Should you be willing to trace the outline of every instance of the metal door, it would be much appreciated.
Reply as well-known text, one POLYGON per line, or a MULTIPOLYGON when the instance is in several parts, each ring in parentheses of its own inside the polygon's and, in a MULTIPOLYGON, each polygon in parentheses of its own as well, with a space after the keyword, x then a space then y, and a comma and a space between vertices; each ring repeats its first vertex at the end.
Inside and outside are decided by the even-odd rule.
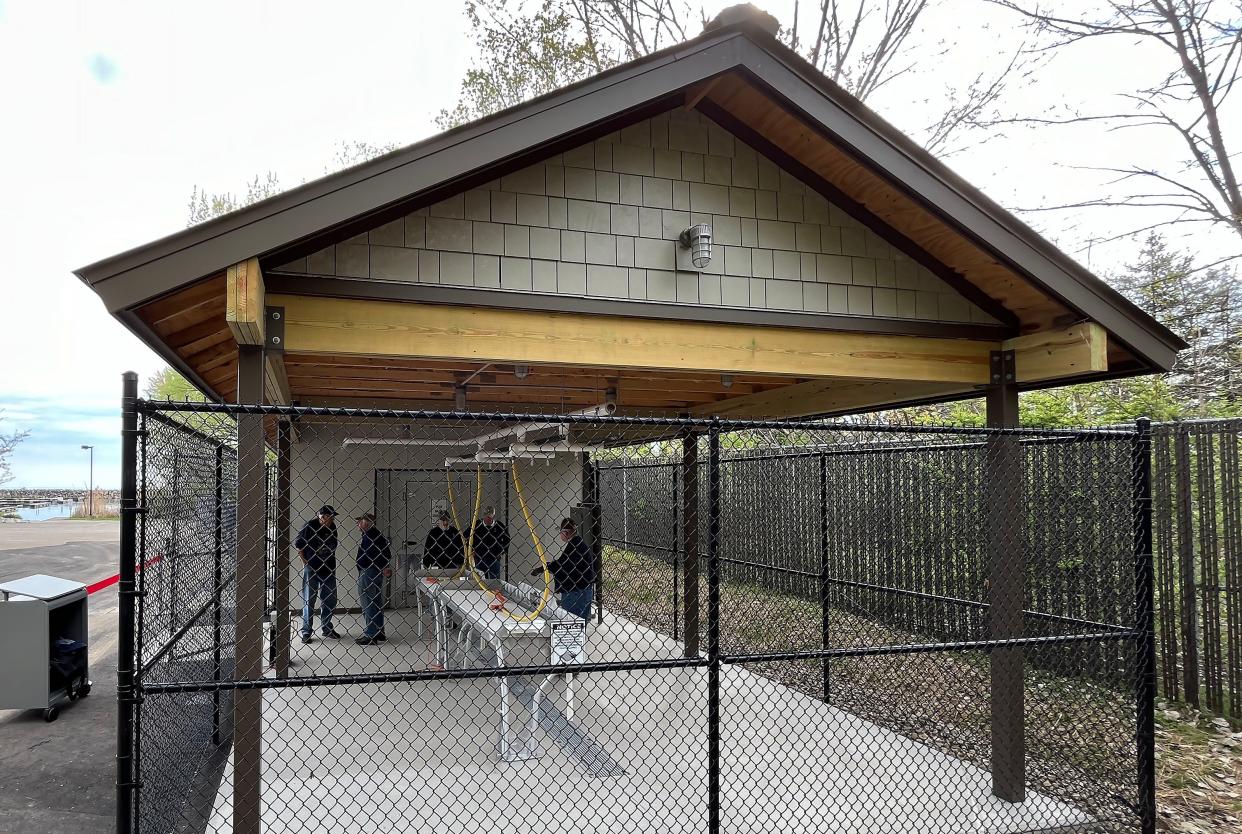
MULTIPOLYGON (((440 512, 450 511, 448 494, 449 475, 442 469, 420 469, 416 470, 382 470, 377 475, 377 503, 380 526, 388 533, 398 560, 396 575, 391 587, 390 606, 407 608, 410 601, 408 587, 409 573, 421 566, 424 539, 429 529, 437 522, 440 512)), ((482 474, 482 495, 479 505, 479 519, 487 506, 494 506, 500 523, 508 524, 508 476, 506 470, 485 470, 482 474)), ((451 475, 457 521, 466 535, 474 512, 477 474, 472 470, 454 470, 451 475)))

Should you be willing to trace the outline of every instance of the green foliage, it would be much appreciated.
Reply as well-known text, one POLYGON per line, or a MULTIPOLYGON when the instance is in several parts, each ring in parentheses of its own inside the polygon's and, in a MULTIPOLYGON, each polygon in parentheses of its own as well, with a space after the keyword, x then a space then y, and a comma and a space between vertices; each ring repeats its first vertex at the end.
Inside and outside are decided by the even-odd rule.
POLYGON ((368 161, 391 152, 397 149, 397 144, 392 142, 376 144, 358 140, 338 142, 332 160, 325 168, 325 176, 368 161))
POLYGON ((207 398, 178 372, 170 367, 165 367, 148 380, 143 393, 147 399, 156 400, 203 402, 207 398))
POLYGON ((442 110, 436 119, 437 127, 446 130, 550 92, 605 69, 615 63, 614 56, 601 54, 596 39, 575 22, 567 10, 551 0, 547 0, 527 14, 523 4, 502 0, 470 0, 466 5, 466 13, 480 57, 466 73, 458 104, 451 110, 442 110))
POLYGON ((230 192, 210 193, 194 185, 189 203, 187 227, 192 226, 237 210, 248 205, 273 196, 281 192, 279 179, 275 173, 268 171, 264 176, 256 175, 254 179, 247 183, 245 192, 239 196, 230 192))

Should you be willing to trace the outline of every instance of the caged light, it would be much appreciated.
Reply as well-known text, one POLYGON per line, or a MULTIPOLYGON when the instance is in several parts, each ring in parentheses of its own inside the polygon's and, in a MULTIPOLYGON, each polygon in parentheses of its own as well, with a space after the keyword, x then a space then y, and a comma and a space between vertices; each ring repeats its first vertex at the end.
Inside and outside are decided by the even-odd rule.
POLYGON ((679 237, 679 241, 682 247, 690 250, 690 261, 696 269, 704 269, 711 261, 712 230, 709 224, 695 224, 682 232, 679 237))

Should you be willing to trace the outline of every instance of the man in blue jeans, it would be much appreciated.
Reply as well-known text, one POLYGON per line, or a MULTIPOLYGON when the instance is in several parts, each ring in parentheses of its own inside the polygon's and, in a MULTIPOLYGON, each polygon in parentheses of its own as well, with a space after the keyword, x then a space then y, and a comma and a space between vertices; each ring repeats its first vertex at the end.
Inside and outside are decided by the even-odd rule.
POLYGON ((320 602, 321 628, 324 638, 339 639, 341 635, 332 626, 333 611, 336 605, 336 552, 338 541, 335 519, 336 513, 332 506, 326 505, 319 510, 317 517, 306 522, 294 543, 303 564, 303 597, 302 642, 309 645, 313 639, 313 612, 317 595, 320 602))
POLYGON ((355 642, 360 645, 370 645, 386 641, 383 612, 383 599, 384 577, 391 577, 391 549, 389 540, 375 527, 375 516, 369 512, 355 518, 361 535, 357 553, 358 584, 364 619, 364 633, 355 642))
MULTIPOLYGON (((548 563, 547 567, 555 581, 556 589, 561 595, 560 604, 562 608, 584 619, 590 619, 596 576, 596 561, 591 549, 577 533, 573 520, 565 517, 560 526, 560 538, 565 547, 560 558, 548 563)), ((531 576, 540 576, 543 571, 542 565, 531 572, 531 576)))

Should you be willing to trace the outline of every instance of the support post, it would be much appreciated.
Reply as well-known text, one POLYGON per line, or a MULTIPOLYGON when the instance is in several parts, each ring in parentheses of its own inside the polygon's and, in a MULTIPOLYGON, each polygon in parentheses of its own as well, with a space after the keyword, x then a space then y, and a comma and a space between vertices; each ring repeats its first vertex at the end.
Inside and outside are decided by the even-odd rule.
MULTIPOLYGON (((996 434, 988 436, 986 463, 989 587, 988 591, 990 640, 1018 639, 1023 633, 1025 562, 1022 507, 1023 459, 1016 435, 996 434)), ((991 766, 993 795, 1010 802, 1021 802, 1025 799, 1024 657, 1022 648, 995 648, 990 654, 991 704, 991 766)), ((987 425, 992 430, 1018 426, 1018 400, 1014 351, 997 351, 990 355, 991 377, 986 392, 987 425)))
MULTIPOLYGON (((672 637, 675 642, 679 639, 679 630, 681 614, 680 607, 680 581, 681 559, 679 523, 679 483, 680 479, 677 466, 670 466, 672 477, 672 564, 672 637)), ((626 539, 628 545, 628 528, 627 526, 626 539)), ((628 506, 628 491, 626 491, 627 501, 628 506)))
MULTIPOLYGON (((235 587, 236 599, 236 680, 257 680, 263 676, 263 631, 265 611, 266 493, 265 444, 262 415, 239 415, 237 431, 237 558, 235 587)), ((234 780, 233 831, 237 834, 260 834, 261 820, 262 690, 240 689, 234 692, 234 780)), ((264 368, 262 347, 239 344, 237 400, 242 404, 261 404, 263 400, 264 368)))
MULTIPOLYGON (((212 626, 213 681, 217 682, 221 681, 222 599, 223 515, 223 445, 217 445, 215 449, 214 486, 213 565, 213 586, 216 597, 213 607, 212 626)), ((221 691, 213 688, 212 695, 213 710, 212 717, 212 746, 220 746, 221 713, 221 691)))
POLYGON ((599 467, 592 463, 588 453, 581 453, 583 503, 589 513, 589 537, 596 566, 596 574, 594 594, 595 598, 597 623, 603 623, 603 567, 602 556, 603 548, 599 482, 599 467))
MULTIPOLYGON (((830 613, 831 609, 829 596, 830 568, 828 552, 828 497, 827 474, 827 456, 821 452, 818 457, 819 471, 820 544, 819 577, 819 592, 822 615, 822 648, 826 651, 830 646, 830 613)), ((826 655, 822 661, 822 685, 823 701, 829 704, 831 691, 830 682, 830 660, 826 655)))
POLYGON ((1177 502, 1177 517, 1180 593, 1181 627, 1183 650, 1183 685, 1186 702, 1196 708, 1200 707, 1200 669, 1198 647, 1198 601, 1194 544, 1194 524, 1189 427, 1185 425, 1177 425, 1175 437, 1175 455, 1177 502))
POLYGON ((138 556, 136 548, 136 523, 139 510, 137 499, 137 444, 138 426, 137 403, 137 373, 127 372, 123 375, 122 425, 121 520, 119 538, 119 600, 117 695, 118 709, 117 732, 117 783, 116 829, 119 834, 130 834, 133 830, 134 774, 134 710, 136 695, 134 686, 135 648, 135 568, 138 556))
POLYGON ((698 462, 698 434, 691 433, 684 437, 681 470, 682 499, 681 504, 681 545, 683 569, 683 590, 684 653, 685 657, 697 657, 699 653, 699 575, 698 462))
POLYGON ((277 427, 277 459, 275 557, 275 581, 274 600, 276 611, 275 615, 276 675, 281 678, 288 677, 290 666, 291 647, 290 618, 292 585, 291 581, 290 540, 291 436, 292 426, 288 420, 281 420, 277 427))
POLYGON ((714 421, 709 433, 708 485, 709 489, 707 563, 708 604, 707 608, 708 628, 707 634, 708 676, 708 834, 717 834, 720 830, 720 760, 721 756, 720 705, 720 671, 721 667, 719 633, 720 601, 719 541, 720 535, 720 483, 719 430, 714 421))
POLYGON ((1142 418, 1137 421, 1132 453, 1134 499, 1133 504, 1134 523, 1135 629, 1139 636, 1136 645, 1136 672, 1135 687, 1137 718, 1136 734, 1138 758, 1137 766, 1140 821, 1142 834, 1153 834, 1156 830, 1156 766, 1154 710, 1156 691, 1156 660, 1154 622, 1154 591, 1151 464, 1151 426, 1149 418, 1142 418))

